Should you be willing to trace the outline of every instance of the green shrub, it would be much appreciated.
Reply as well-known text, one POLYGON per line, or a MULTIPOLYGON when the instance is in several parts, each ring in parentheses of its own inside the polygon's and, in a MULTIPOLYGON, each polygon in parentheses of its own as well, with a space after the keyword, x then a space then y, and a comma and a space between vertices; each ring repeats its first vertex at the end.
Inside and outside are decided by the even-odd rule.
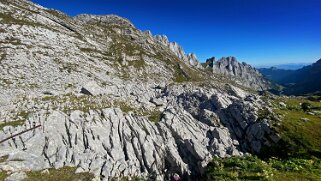
POLYGON ((301 104, 301 107, 304 112, 306 112, 310 110, 311 108, 311 104, 309 102, 305 102, 301 104))
POLYGON ((248 156, 246 157, 240 157, 220 158, 216 158, 207 166, 206 173, 206 180, 267 180, 272 174, 272 168, 265 162, 261 160, 254 156, 248 156))
POLYGON ((155 122, 159 122, 160 121, 162 117, 162 113, 159 111, 152 111, 154 112, 150 112, 148 117, 149 119, 149 121, 155 122))

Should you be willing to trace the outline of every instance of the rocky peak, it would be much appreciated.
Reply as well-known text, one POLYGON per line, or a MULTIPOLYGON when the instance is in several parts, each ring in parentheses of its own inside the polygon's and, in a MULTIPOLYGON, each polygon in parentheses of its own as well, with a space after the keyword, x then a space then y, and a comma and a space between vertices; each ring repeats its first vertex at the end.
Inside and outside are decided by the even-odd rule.
POLYGON ((88 24, 100 23, 110 25, 118 25, 123 26, 134 27, 134 26, 128 19, 115 15, 96 15, 82 14, 74 17, 74 19, 83 23, 84 24, 88 24))
POLYGON ((195 54, 193 53, 191 53, 187 55, 188 60, 189 64, 198 68, 202 68, 202 66, 198 60, 195 54))
POLYGON ((169 48, 178 58, 182 60, 188 65, 202 69, 203 68, 197 58, 195 54, 193 53, 186 54, 183 48, 176 42, 170 42, 167 37, 166 35, 156 35, 155 38, 157 42, 169 48))
POLYGON ((169 41, 167 36, 165 35, 155 35, 154 38, 160 43, 165 46, 168 46, 170 42, 169 41))
POLYGON ((237 80, 237 82, 244 86, 251 88, 253 88, 259 90, 264 90, 268 89, 269 85, 269 81, 265 80, 258 70, 251 66, 243 62, 243 63, 238 62, 236 58, 231 56, 227 57, 223 57, 217 61, 215 61, 215 57, 213 57, 209 59, 207 59, 206 63, 207 67, 212 68, 213 72, 214 73, 218 74, 222 74, 231 78, 237 80))

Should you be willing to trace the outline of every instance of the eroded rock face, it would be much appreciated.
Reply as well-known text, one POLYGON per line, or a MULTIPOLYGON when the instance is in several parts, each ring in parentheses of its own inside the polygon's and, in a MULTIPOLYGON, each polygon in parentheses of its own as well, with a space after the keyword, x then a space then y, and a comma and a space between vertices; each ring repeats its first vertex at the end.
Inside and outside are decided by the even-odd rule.
MULTIPOLYGON (((64 166, 77 166, 84 171, 89 171, 97 175, 105 178, 114 177, 156 176, 160 180, 170 173, 177 173, 188 178, 199 173, 201 170, 212 157, 219 143, 218 141, 212 141, 206 136, 210 130, 208 126, 196 121, 190 115, 184 115, 177 117, 177 112, 173 109, 164 112, 163 120, 158 123, 152 123, 144 118, 139 117, 129 114, 124 114, 120 109, 105 109, 98 111, 92 111, 85 114, 79 111, 72 112, 70 117, 61 112, 50 112, 47 118, 43 115, 31 117, 28 123, 23 127, 13 128, 8 128, 7 132, 1 134, 1 138, 8 136, 12 133, 17 133, 34 122, 42 125, 42 128, 25 134, 16 139, 1 145, 0 155, 4 155, 9 154, 8 162, 0 165, 1 169, 8 171, 29 170, 37 170, 51 167, 60 168, 64 166), (18 165, 11 160, 20 160, 18 165), (209 141, 213 142, 211 147, 209 141), (207 149, 210 145, 211 149, 207 149)), ((227 146, 222 145, 220 151, 224 152, 225 147, 230 147, 235 149, 234 155, 240 154, 230 140, 227 146)), ((222 142, 229 139, 227 135, 222 142)), ((220 130, 220 128, 211 128, 215 130, 220 130)), ((221 141, 220 137, 216 138, 221 141)))
POLYGON ((190 66, 200 68, 198 69, 203 69, 203 67, 199 61, 194 53, 186 54, 182 47, 176 42, 171 42, 169 41, 167 36, 165 35, 156 35, 155 37, 156 41, 157 41, 161 44, 169 48, 179 59, 183 60, 186 64, 190 66))
MULTIPOLYGON (((165 100, 155 108, 160 111, 160 118, 158 122, 151 122, 148 117, 139 115, 131 111, 125 112, 118 108, 104 108, 85 112, 77 110, 72 111, 67 114, 58 110, 41 110, 31 113, 23 126, 13 127, 7 126, 0 133, 0 140, 27 129, 35 125, 42 125, 40 128, 30 131, 4 143, 0 144, 0 156, 9 156, 6 162, 0 163, 0 169, 13 172, 32 170, 41 170, 52 167, 59 168, 66 166, 78 166, 77 172, 90 172, 101 178, 126 177, 138 177, 164 179, 177 172, 182 178, 192 180, 203 173, 203 169, 212 158, 216 156, 222 157, 259 152, 262 146, 266 145, 271 136, 275 136, 274 132, 270 129, 268 120, 262 121, 258 120, 256 110, 263 106, 259 98, 248 95, 244 100, 231 95, 213 90, 187 86, 162 87, 160 91, 147 88, 142 92, 155 91, 159 94, 149 94, 152 98, 146 100, 165 100)), ((146 108, 153 109, 153 103, 142 101, 136 105, 142 105, 146 108)))
POLYGON ((270 82, 265 79, 261 73, 253 67, 245 63, 241 63, 237 61, 235 57, 224 57, 217 61, 216 62, 214 57, 207 60, 207 66, 213 70, 213 73, 226 75, 227 76, 233 79, 234 79, 242 85, 246 87, 253 88, 257 90, 265 90, 269 89, 270 85, 270 82))
POLYGON ((94 15, 85 14, 81 14, 74 17, 75 20, 78 21, 79 21, 85 24, 90 23, 100 23, 110 25, 126 26, 130 27, 134 27, 134 26, 128 19, 120 17, 116 15, 104 15, 100 16, 94 15))

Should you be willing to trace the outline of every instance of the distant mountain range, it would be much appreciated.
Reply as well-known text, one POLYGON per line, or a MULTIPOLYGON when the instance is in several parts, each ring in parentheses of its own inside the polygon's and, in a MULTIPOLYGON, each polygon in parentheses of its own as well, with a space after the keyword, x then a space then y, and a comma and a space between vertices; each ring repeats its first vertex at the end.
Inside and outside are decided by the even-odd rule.
POLYGON ((258 69, 265 77, 275 82, 284 86, 285 87, 283 91, 284 94, 291 95, 300 95, 313 93, 321 91, 321 59, 311 65, 305 66, 304 67, 297 70, 290 70, 280 69, 275 67, 267 68, 262 68, 258 69))
POLYGON ((262 68, 258 69, 260 72, 262 74, 268 79, 280 84, 283 84, 288 82, 287 80, 295 71, 296 70, 291 70, 279 69, 275 67, 270 67, 272 68, 262 68))
POLYGON ((311 63, 290 63, 288 64, 281 64, 269 66, 257 66, 257 68, 262 69, 264 68, 269 69, 271 67, 278 68, 276 69, 291 70, 297 70, 303 68, 305 66, 311 65, 311 63))

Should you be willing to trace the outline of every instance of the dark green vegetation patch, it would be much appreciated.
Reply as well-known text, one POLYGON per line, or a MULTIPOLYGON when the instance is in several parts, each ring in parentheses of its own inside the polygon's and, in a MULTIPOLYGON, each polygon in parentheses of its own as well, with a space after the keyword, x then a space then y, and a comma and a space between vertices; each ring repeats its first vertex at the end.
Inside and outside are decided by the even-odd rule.
POLYGON ((206 172, 206 176, 205 180, 259 180, 274 181, 272 180, 281 181, 297 181, 314 180, 316 181, 321 179, 321 159, 303 159, 293 158, 285 160, 275 159, 277 158, 271 158, 266 161, 264 161, 255 156, 248 156, 246 157, 234 157, 222 159, 223 158, 217 158, 212 161, 208 166, 206 172))

